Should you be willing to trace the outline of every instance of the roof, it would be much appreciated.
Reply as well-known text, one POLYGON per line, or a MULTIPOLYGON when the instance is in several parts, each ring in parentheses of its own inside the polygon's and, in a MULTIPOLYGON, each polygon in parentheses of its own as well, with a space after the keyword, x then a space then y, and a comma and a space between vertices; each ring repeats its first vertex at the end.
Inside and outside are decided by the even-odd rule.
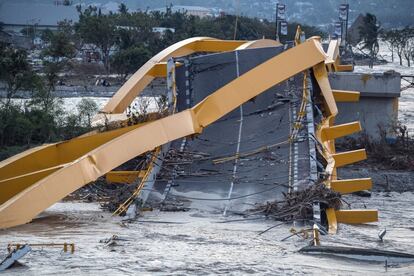
POLYGON ((0 21, 7 25, 31 25, 36 24, 42 26, 57 26, 57 23, 65 19, 70 20, 77 22, 79 17, 75 6, 52 5, 33 3, 20 4, 16 3, 4 3, 0 5, 0 21))
POLYGON ((211 10, 211 9, 205 7, 197 6, 182 6, 176 5, 178 6, 173 6, 173 8, 192 11, 205 11, 207 12, 211 10))
POLYGON ((0 37, 12 37, 12 34, 11 34, 5 31, 1 30, 0 31, 0 37))

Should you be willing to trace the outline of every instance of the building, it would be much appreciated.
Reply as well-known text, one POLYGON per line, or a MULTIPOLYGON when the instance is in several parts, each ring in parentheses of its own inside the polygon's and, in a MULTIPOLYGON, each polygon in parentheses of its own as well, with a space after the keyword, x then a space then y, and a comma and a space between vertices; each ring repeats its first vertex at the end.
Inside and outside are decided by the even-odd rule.
MULTIPOLYGON (((172 6, 171 9, 173 13, 177 12, 182 13, 186 13, 187 15, 191 15, 201 17, 201 18, 214 15, 212 9, 204 7, 196 6, 189 6, 175 5, 177 6, 172 6)), ((165 8, 161 8, 150 10, 156 12, 161 12, 165 13, 167 8, 163 7, 165 8)))
POLYGON ((54 5, 50 4, 50 5, 35 3, 24 3, 26 4, 6 2, 7 3, 0 3, 0 20, 3 24, 3 30, 6 31, 19 32, 23 29, 29 27, 33 27, 37 30, 49 29, 54 30, 58 28, 58 22, 65 20, 70 20, 74 22, 78 22, 78 13, 75 6, 54 5))
POLYGON ((9 32, 1 30, 0 33, 0 42, 14 47, 14 48, 29 49, 30 49, 32 45, 31 40, 29 37, 25 36, 20 33, 13 32, 9 32))
POLYGON ((172 33, 175 33, 175 29, 174 28, 158 27, 153 27, 152 30, 152 32, 157 34, 161 37, 163 37, 166 33, 168 31, 172 33))

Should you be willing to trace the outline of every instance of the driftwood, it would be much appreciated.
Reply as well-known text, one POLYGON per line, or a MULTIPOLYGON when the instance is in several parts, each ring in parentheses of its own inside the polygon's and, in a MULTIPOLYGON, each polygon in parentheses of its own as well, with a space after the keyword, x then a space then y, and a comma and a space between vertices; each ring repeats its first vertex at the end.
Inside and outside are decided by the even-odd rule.
POLYGON ((339 193, 335 192, 328 188, 322 183, 317 183, 304 190, 292 192, 293 193, 286 194, 284 200, 278 201, 267 202, 264 204, 256 204, 256 207, 247 211, 246 215, 264 215, 269 218, 282 221, 289 221, 301 219, 307 219, 312 218, 313 210, 313 203, 318 202, 325 204, 329 208, 339 209, 342 205, 341 196, 339 193))

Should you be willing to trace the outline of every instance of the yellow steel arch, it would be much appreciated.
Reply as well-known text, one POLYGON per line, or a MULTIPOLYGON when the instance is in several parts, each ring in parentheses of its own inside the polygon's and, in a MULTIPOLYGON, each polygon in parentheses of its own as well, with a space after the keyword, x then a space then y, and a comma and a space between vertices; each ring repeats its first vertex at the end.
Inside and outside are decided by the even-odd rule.
POLYGON ((236 48, 236 50, 253 49, 258 48, 275 47, 282 46, 282 44, 278 41, 273 40, 269 39, 259 39, 261 40, 248 41, 236 48))
POLYGON ((196 37, 194 38, 190 38, 179 42, 167 48, 156 55, 148 61, 135 73, 127 81, 109 101, 102 110, 102 112, 110 114, 115 113, 123 113, 132 102, 137 95, 157 76, 157 64, 167 61, 169 57, 176 57, 183 56, 202 51, 209 52, 217 52, 234 50, 235 49, 247 41, 231 41, 219 40, 208 37, 196 37))
POLYGON ((0 228, 10 227, 28 222, 45 209, 75 190, 105 174, 121 164, 160 145, 179 138, 197 133, 235 108, 273 86, 313 66, 324 63, 326 57, 318 41, 311 40, 298 46, 288 50, 261 64, 218 90, 191 109, 154 121, 141 125, 83 137, 37 149, 28 154, 20 155, 20 159, 3 162, 0 171, 1 182, 0 189, 0 194, 9 193, 9 198, 3 198, 3 202, 0 208, 0 228), (16 190, 10 187, 9 183, 15 183, 16 179, 25 185, 16 190), (15 173, 8 173, 9 169, 15 173))
POLYGON ((250 41, 240 41, 222 40, 206 37, 196 37, 184 40, 173 45, 167 48, 152 58, 147 62, 135 73, 127 81, 108 102, 98 115, 94 119, 94 124, 99 125, 106 121, 108 122, 125 120, 127 118, 123 113, 136 97, 157 77, 165 77, 167 71, 166 66, 166 62, 169 58, 183 56, 198 52, 217 52, 268 47, 274 47, 282 45, 278 42, 273 40, 265 39, 250 41))

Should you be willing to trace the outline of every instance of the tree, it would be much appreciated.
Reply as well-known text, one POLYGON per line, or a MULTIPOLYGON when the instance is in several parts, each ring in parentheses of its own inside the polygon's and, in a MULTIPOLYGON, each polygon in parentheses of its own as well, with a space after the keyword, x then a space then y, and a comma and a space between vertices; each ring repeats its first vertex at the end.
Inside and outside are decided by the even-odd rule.
POLYGON ((123 75, 124 80, 128 74, 132 73, 139 69, 145 62, 151 58, 151 53, 146 47, 140 46, 136 47, 132 47, 125 49, 127 50, 122 50, 118 52, 112 57, 111 61, 112 67, 116 73, 123 75))
POLYGON ((90 7, 84 11, 78 9, 79 13, 79 21, 75 25, 75 30, 85 43, 93 44, 98 47, 102 54, 103 58, 103 63, 108 74, 109 72, 109 59, 111 48, 115 45, 116 39, 116 27, 113 14, 105 15, 100 12, 101 11, 93 7, 90 7))
POLYGON ((131 47, 133 47, 140 43, 142 43, 143 38, 140 37, 140 30, 130 29, 126 29, 122 28, 118 30, 117 35, 117 39, 116 44, 118 49, 121 50, 125 50, 131 47))
POLYGON ((58 105, 58 102, 51 94, 56 78, 56 74, 45 71, 43 76, 34 73, 27 61, 27 55, 25 51, 19 50, 4 46, 0 46, 0 80, 6 84, 6 101, 0 107, 0 147, 36 143, 43 143, 51 140, 57 136, 56 126, 56 120, 62 112, 58 105), (24 104, 24 106, 11 102, 19 90, 27 90, 32 92, 32 99, 24 104))
POLYGON ((413 47, 413 43, 411 39, 407 39, 407 41, 404 47, 403 54, 404 52, 404 56, 407 62, 407 66, 410 67, 411 65, 411 56, 413 47))
POLYGON ((40 109, 46 113, 57 113, 54 115, 60 115, 61 110, 60 103, 61 105, 61 100, 53 95, 53 92, 55 89, 56 84, 59 78, 58 74, 62 69, 62 64, 58 62, 45 62, 44 73, 44 77, 37 76, 33 79, 33 83, 32 96, 29 104, 33 107, 34 106, 40 109))
POLYGON ((124 14, 124 15, 128 13, 128 11, 127 7, 124 3, 120 3, 118 9, 119 13, 124 14))
POLYGON ((411 42, 411 52, 410 50, 411 59, 413 62, 414 64, 414 39, 412 39, 411 42))
POLYGON ((81 51, 82 48, 84 44, 83 40, 75 30, 75 26, 72 20, 68 20, 64 19, 66 20, 60 21, 58 23, 58 32, 64 33, 67 36, 71 43, 77 51, 81 51))
POLYGON ((83 98, 77 105, 77 107, 81 123, 86 121, 87 126, 90 128, 92 127, 92 118, 98 111, 98 107, 95 101, 91 100, 92 99, 83 98))
POLYGON ((394 61, 394 52, 396 49, 396 45, 398 42, 398 31, 394 30, 390 30, 388 31, 383 31, 381 34, 381 36, 383 40, 386 44, 388 48, 391 52, 391 59, 393 63, 394 61))
POLYGON ((404 36, 404 40, 403 51, 404 57, 406 58, 408 67, 412 66, 411 65, 411 62, 412 54, 414 46, 414 28, 411 28, 407 26, 401 31, 401 35, 404 36))
MULTIPOLYGON (((37 112, 36 115, 40 124, 47 124, 42 126, 46 132, 47 130, 57 136, 58 130, 56 125, 63 115, 62 100, 59 98, 55 97, 53 93, 59 80, 59 74, 70 66, 69 59, 75 56, 76 50, 72 41, 71 40, 71 26, 65 22, 61 22, 57 32, 52 32, 47 34, 47 38, 49 39, 49 46, 42 51, 43 61, 43 74, 34 79, 33 83, 35 87, 32 91, 32 97, 30 101, 30 107, 32 112, 37 112), (53 131, 48 129, 53 127, 53 131)), ((43 137, 50 140, 52 136, 43 137)))
POLYGON ((33 96, 33 102, 42 105, 42 109, 47 113, 54 110, 57 100, 52 94, 59 79, 59 73, 69 66, 68 60, 74 57, 76 52, 74 45, 71 41, 70 36, 71 35, 66 24, 64 24, 59 26, 58 32, 48 33, 49 46, 42 51, 43 58, 44 70, 43 69, 44 76, 42 80, 37 82, 37 87, 36 92, 33 96))
POLYGON ((64 58, 72 58, 75 56, 76 50, 73 43, 71 42, 70 37, 65 33, 60 31, 58 32, 49 34, 50 43, 48 47, 43 51, 43 55, 52 57, 55 62, 57 62, 64 58))
POLYGON ((41 39, 46 43, 50 43, 51 39, 52 39, 53 33, 48 27, 47 29, 43 30, 41 34, 41 39))
POLYGON ((400 30, 396 30, 396 41, 395 46, 397 55, 399 58, 399 63, 402 67, 403 63, 403 58, 404 48, 406 43, 406 39, 408 39, 402 34, 404 33, 400 30))
POLYGON ((35 39, 36 33, 36 29, 33 25, 29 25, 31 26, 26 27, 22 29, 21 29, 20 33, 23 35, 28 37, 33 41, 34 37, 35 39))
POLYGON ((32 125, 29 119, 23 116, 23 111, 18 105, 11 104, 6 107, 4 106, 0 107, 0 149, 8 145, 25 144, 29 144, 31 139, 30 138, 32 131, 32 125))
POLYGON ((365 49, 369 51, 370 58, 370 62, 369 67, 372 69, 374 60, 378 54, 379 48, 378 38, 380 31, 380 25, 375 15, 368 13, 363 17, 363 25, 359 27, 359 31, 362 41, 362 49, 365 49))
POLYGON ((6 98, 5 107, 9 106, 12 99, 20 89, 26 89, 30 88, 32 79, 34 75, 29 64, 27 60, 27 55, 26 51, 16 49, 0 44, 0 81, 3 81, 6 85, 6 98))
POLYGON ((407 26, 406 28, 391 31, 394 38, 394 47, 397 54, 399 58, 399 63, 402 67, 403 63, 403 57, 405 57, 407 61, 407 65, 410 66, 411 64, 410 60, 411 59, 411 54, 413 46, 414 33, 414 29, 407 26))

